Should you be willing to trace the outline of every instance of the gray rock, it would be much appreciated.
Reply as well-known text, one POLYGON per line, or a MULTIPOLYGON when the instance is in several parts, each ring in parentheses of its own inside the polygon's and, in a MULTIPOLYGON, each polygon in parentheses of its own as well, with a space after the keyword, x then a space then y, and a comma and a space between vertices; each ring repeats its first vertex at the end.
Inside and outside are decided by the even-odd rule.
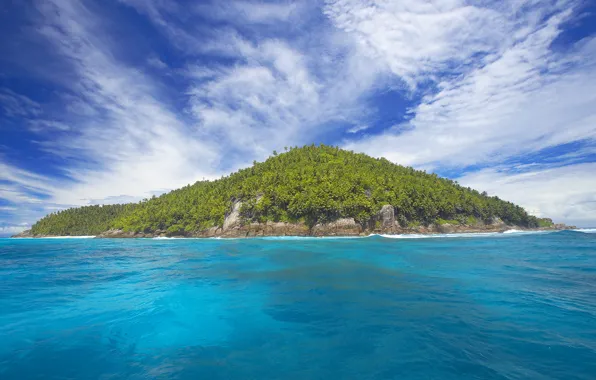
POLYGON ((233 227, 234 227, 240 224, 241 220, 240 213, 240 209, 242 205, 242 201, 235 201, 232 206, 232 210, 225 218, 223 225, 223 231, 227 231, 233 227))
POLYGON ((437 228, 438 232, 443 233, 452 233, 456 232, 457 228, 456 226, 449 224, 441 224, 443 225, 438 225, 437 228))
POLYGON ((97 238, 126 238, 145 237, 145 234, 132 232, 126 232, 122 230, 118 229, 113 229, 106 231, 98 235, 97 234, 97 238))
POLYGON ((505 222, 503 222, 501 218, 497 217, 493 217, 491 221, 490 225, 494 227, 505 227, 507 226, 505 222))
POLYGON ((379 219, 381 223, 381 228, 384 230, 390 229, 394 228, 396 224, 394 207, 390 205, 383 205, 379 213, 379 219))
POLYGON ((25 238, 34 237, 34 236, 31 231, 32 230, 25 230, 17 234, 10 236, 13 238, 25 238))
POLYGON ((311 235, 316 236, 355 236, 359 235, 363 232, 361 226, 352 218, 343 218, 329 223, 321 224, 317 224, 312 228, 311 235))

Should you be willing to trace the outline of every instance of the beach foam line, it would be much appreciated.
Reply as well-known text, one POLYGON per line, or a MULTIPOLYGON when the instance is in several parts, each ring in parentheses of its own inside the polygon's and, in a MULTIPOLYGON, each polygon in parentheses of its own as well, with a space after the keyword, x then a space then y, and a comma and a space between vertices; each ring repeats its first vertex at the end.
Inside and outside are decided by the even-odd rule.
MULTIPOLYGON (((554 230, 542 231, 528 231, 513 229, 502 232, 481 232, 451 233, 443 234, 439 233, 429 234, 372 234, 364 236, 273 236, 261 236, 249 237, 249 239, 270 240, 283 240, 287 241, 296 240, 318 240, 323 239, 327 240, 344 239, 357 239, 379 237, 390 239, 401 239, 450 238, 491 237, 507 235, 523 235, 544 234, 558 232, 554 230)), ((225 240, 243 240, 248 238, 240 237, 212 237, 208 238, 194 237, 154 237, 150 240, 225 240)), ((596 229, 583 229, 574 231, 590 233, 596 233, 596 229)), ((63 237, 66 238, 82 238, 80 237, 63 237)), ((84 237, 85 238, 91 238, 94 236, 84 237)))
POLYGON ((584 233, 588 233, 591 234, 596 233, 596 228, 579 228, 581 229, 576 229, 572 230, 572 231, 584 233))
POLYGON ((399 234, 391 235, 389 234, 371 235, 368 236, 379 236, 384 238, 393 239, 426 239, 449 238, 454 238, 477 237, 486 237, 502 235, 502 233, 496 232, 490 232, 486 233, 462 233, 440 234, 399 234))
POLYGON ((405 239, 446 238, 470 238, 493 237, 507 235, 505 236, 518 235, 527 235, 551 233, 556 231, 525 231, 512 229, 502 232, 471 232, 467 233, 433 234, 401 234, 391 235, 387 234, 375 235, 368 235, 371 236, 378 236, 391 239, 405 239))
POLYGON ((503 234, 514 234, 521 235, 546 234, 556 232, 558 232, 558 230, 548 230, 532 231, 528 231, 512 229, 510 230, 504 231, 503 234))
POLYGON ((88 239, 97 237, 95 236, 53 236, 51 237, 44 237, 42 238, 51 239, 88 239))
POLYGON ((267 236, 263 237, 255 237, 264 240, 309 240, 330 239, 354 239, 365 238, 369 236, 267 236))

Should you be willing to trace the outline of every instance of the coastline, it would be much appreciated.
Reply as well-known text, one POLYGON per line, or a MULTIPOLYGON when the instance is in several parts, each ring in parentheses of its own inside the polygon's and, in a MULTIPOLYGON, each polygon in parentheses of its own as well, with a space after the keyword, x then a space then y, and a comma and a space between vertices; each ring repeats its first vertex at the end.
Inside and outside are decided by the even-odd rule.
MULTIPOLYGON (((372 235, 419 235, 477 233, 501 233, 509 230, 530 231, 541 231, 573 229, 576 227, 563 224, 552 224, 548 227, 530 228, 509 224, 496 217, 487 222, 477 221, 473 224, 452 224, 448 223, 403 227, 397 222, 393 206, 385 204, 378 213, 364 224, 359 223, 353 218, 342 218, 326 223, 318 223, 310 226, 302 222, 289 223, 285 222, 270 222, 260 223, 247 221, 240 213, 240 201, 234 203, 232 210, 226 215, 222 225, 197 231, 190 231, 182 234, 165 230, 159 230, 140 232, 112 229, 100 233, 95 238, 228 238, 275 237, 360 237, 372 235)), ((19 238, 56 238, 65 236, 47 235, 34 235, 30 229, 12 237, 19 238)))
POLYGON ((184 235, 174 234, 168 234, 164 231, 146 232, 127 232, 120 230, 110 230, 94 236, 60 235, 33 235, 27 232, 11 236, 11 238, 29 238, 36 239, 47 238, 58 239, 62 238, 83 239, 161 239, 176 238, 181 239, 185 238, 196 239, 245 239, 265 237, 279 237, 330 238, 339 237, 350 238, 368 237, 377 235, 389 238, 403 238, 424 236, 425 237, 448 237, 452 235, 456 237, 462 234, 471 235, 478 234, 513 233, 558 231, 575 229, 575 227, 564 226, 535 228, 526 228, 512 225, 475 227, 476 226, 432 226, 388 231, 383 229, 358 231, 353 229, 338 229, 328 225, 324 231, 319 227, 315 232, 304 230, 302 225, 291 225, 288 231, 288 225, 284 224, 283 231, 273 228, 272 224, 250 225, 246 228, 241 228, 225 231, 219 228, 190 233, 184 235), (297 230, 301 233, 292 234, 291 232, 297 230), (289 232, 282 234, 278 232, 289 232))

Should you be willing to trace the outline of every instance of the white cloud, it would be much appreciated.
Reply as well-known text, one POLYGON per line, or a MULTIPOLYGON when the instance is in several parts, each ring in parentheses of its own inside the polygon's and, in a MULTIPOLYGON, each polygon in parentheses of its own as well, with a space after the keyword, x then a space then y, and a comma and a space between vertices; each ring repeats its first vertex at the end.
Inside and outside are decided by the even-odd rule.
MULTIPOLYGON (((228 28, 220 29, 216 37, 205 39, 205 35, 184 35, 185 47, 192 46, 192 51, 233 61, 231 64, 206 64, 203 57, 195 63, 189 63, 181 73, 190 81, 190 109, 197 120, 199 129, 222 143, 219 148, 232 160, 237 156, 242 157, 239 161, 229 163, 232 168, 248 165, 253 159, 263 159, 273 150, 284 146, 308 143, 331 128, 334 122, 355 122, 368 116, 365 104, 361 103, 361 96, 372 88, 377 78, 378 71, 367 68, 367 58, 356 54, 351 44, 347 43, 328 25, 319 25, 318 44, 312 44, 310 40, 300 41, 266 36, 262 36, 255 41, 242 36, 237 30, 228 28), (361 71, 360 75, 352 75, 357 71, 361 71)), ((294 24, 304 21, 295 19, 304 10, 305 4, 292 3, 234 2, 213 6, 201 5, 196 8, 202 15, 218 19, 224 16, 237 24, 249 22, 277 23, 287 29, 288 21, 294 24), (245 10, 242 17, 233 17, 240 10, 245 10)), ((172 15, 172 9, 164 9, 158 1, 140 3, 134 0, 124 0, 148 16, 174 42, 179 34, 165 20, 172 15)))
POLYGON ((462 63, 467 61, 472 54, 493 51, 498 43, 499 31, 503 29, 501 15, 493 9, 471 6, 460 0, 411 0, 401 1, 381 0, 375 1, 353 0, 327 1, 325 12, 335 25, 353 36, 365 55, 369 57, 371 61, 384 66, 411 86, 416 86, 417 82, 448 68, 450 62, 462 63))
POLYGON ((31 227, 28 225, 15 225, 17 226, 11 225, 0 225, 0 236, 8 236, 19 233, 29 228, 31 227))
POLYGON ((211 18, 227 20, 236 23, 243 23, 266 24, 276 23, 289 20, 302 14, 301 2, 283 1, 278 3, 255 1, 227 1, 206 5, 200 4, 195 7, 195 10, 201 13, 207 13, 211 18))
POLYGON ((513 174, 493 169, 486 169, 479 172, 467 174, 457 180, 463 185, 487 191, 490 195, 495 195, 521 205, 529 212, 542 217, 551 217, 556 222, 562 222, 584 226, 596 226, 596 176, 596 163, 585 163, 571 166, 513 174))
POLYGON ((431 167, 444 166, 458 167, 486 162, 498 163, 509 157, 579 140, 596 138, 596 91, 596 41, 590 40, 563 54, 551 51, 551 45, 561 32, 560 27, 571 15, 569 1, 535 3, 524 12, 518 12, 517 2, 504 2, 500 8, 491 9, 470 7, 459 1, 445 2, 444 6, 426 7, 433 2, 402 2, 366 7, 360 2, 347 1, 331 15, 350 33, 355 33, 360 43, 373 50, 377 57, 414 87, 422 80, 437 79, 437 90, 429 93, 410 110, 411 120, 380 135, 345 143, 346 147, 385 157, 402 164, 431 167), (403 20, 392 28, 398 30, 382 36, 382 31, 389 27, 381 20, 403 20), (402 57, 403 45, 415 50, 420 43, 420 51, 402 57), (426 16, 453 22, 423 23, 426 16), (469 43, 470 34, 474 34, 474 39, 485 43, 469 43), (470 19, 456 15, 470 13, 476 15, 470 19), (442 36, 426 42, 427 36, 442 36), (455 76, 448 70, 455 65, 455 76), (452 33, 453 28, 466 32, 452 33), (477 54, 489 53, 480 59, 477 54), (484 25, 478 28, 477 21, 484 25))
MULTIPOLYGON (((0 162, 0 181, 11 184, 0 185, 5 191, 18 193, 17 197, 26 197, 25 192, 32 192, 44 194, 48 194, 58 189, 54 182, 48 177, 10 165, 6 163, 0 162), (20 191, 16 190, 20 188, 25 190, 20 191)), ((1 195, 0 198, 4 198, 1 195)))
POLYGON ((152 80, 137 70, 123 65, 114 59, 107 43, 95 29, 97 24, 93 14, 81 4, 60 0, 40 4, 40 10, 45 18, 40 31, 67 61, 79 77, 79 81, 72 84, 71 91, 89 104, 88 108, 100 111, 98 117, 79 120, 78 133, 54 140, 50 149, 74 153, 69 157, 81 159, 79 165, 65 169, 67 174, 77 181, 68 187, 55 189, 52 193, 52 201, 59 204, 85 204, 92 200, 103 199, 116 194, 135 196, 146 194, 155 189, 174 188, 193 182, 202 177, 212 177, 217 157, 213 148, 193 127, 180 120, 174 112, 158 100, 158 91, 152 80), (84 152, 83 158, 76 156, 84 152))
POLYGON ((0 108, 2 108, 5 114, 10 117, 27 117, 39 115, 42 111, 39 103, 23 95, 17 93, 7 88, 0 88, 0 108))
MULTIPOLYGON (((177 24, 181 18, 185 18, 193 11, 190 6, 181 7, 179 3, 167 0, 119 0, 120 2, 133 8, 138 12, 146 16, 151 21, 165 32, 174 46, 182 50, 187 54, 195 53, 199 51, 203 51, 205 48, 203 43, 192 34, 198 31, 188 31, 183 27, 177 24)), ((206 33, 211 31, 205 30, 200 31, 206 33)), ((198 28, 200 24, 195 25, 198 28)))
POLYGON ((236 9, 245 17, 247 21, 257 23, 264 23, 288 20, 291 16, 298 8, 298 3, 294 2, 280 3, 264 3, 245 1, 232 2, 232 7, 236 9))
POLYGON ((366 130, 370 128, 370 126, 366 125, 357 125, 353 127, 348 129, 347 132, 352 134, 360 132, 366 130))
POLYGON ((47 132, 64 131, 68 131, 71 129, 69 125, 60 121, 52 120, 34 119, 36 120, 30 120, 28 124, 29 124, 29 130, 36 132, 47 132))
POLYGON ((160 57, 154 56, 152 56, 147 59, 147 64, 152 67, 159 70, 163 70, 168 68, 168 65, 159 58, 160 57))
POLYGON ((281 41, 268 41, 262 44, 245 48, 244 61, 210 80, 198 83, 192 90, 192 110, 201 123, 201 128, 213 135, 219 135, 229 144, 228 148, 251 152, 253 156, 262 156, 290 141, 299 141, 301 135, 308 136, 307 132, 313 125, 313 120, 319 121, 323 118, 322 113, 321 85, 310 73, 306 65, 306 58, 281 41))
POLYGON ((368 65, 365 58, 355 54, 351 47, 336 43, 333 32, 326 43, 336 48, 330 50, 305 48, 299 51, 281 39, 265 39, 259 43, 253 43, 237 36, 227 37, 219 43, 226 46, 227 53, 234 52, 237 60, 233 66, 220 69, 218 73, 209 70, 211 77, 201 77, 191 90, 193 97, 190 102, 194 115, 199 119, 201 128, 226 141, 226 149, 230 148, 243 152, 247 159, 242 164, 250 163, 254 158, 261 159, 269 155, 272 150, 288 146, 307 144, 335 128, 338 124, 365 122, 369 116, 367 105, 360 98, 374 87, 378 72, 368 69, 357 76, 352 74, 368 65))
POLYGON ((67 186, 67 183, 59 183, 51 178, 4 163, 0 162, 0 199, 10 204, 0 207, 0 225, 5 224, 28 224, 38 219, 54 209, 62 209, 70 206, 66 204, 60 205, 53 204, 50 198, 61 186, 67 186))

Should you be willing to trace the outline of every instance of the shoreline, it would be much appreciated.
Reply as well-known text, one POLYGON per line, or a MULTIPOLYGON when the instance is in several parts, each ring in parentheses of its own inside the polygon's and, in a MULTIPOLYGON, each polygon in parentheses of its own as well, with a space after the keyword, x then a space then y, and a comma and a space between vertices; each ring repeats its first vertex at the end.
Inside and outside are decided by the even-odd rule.
MULTIPOLYGON (((160 229, 141 232, 118 229, 111 229, 100 233, 93 238, 239 238, 266 237, 363 237, 371 235, 421 235, 446 234, 503 233, 510 230, 525 231, 543 231, 572 229, 576 227, 563 224, 553 224, 549 226, 532 228, 505 223, 501 218, 494 217, 489 221, 479 221, 472 224, 452 224, 448 223, 424 225, 412 224, 406 227, 401 226, 396 220, 393 207, 385 204, 378 213, 366 223, 359 223, 352 217, 336 219, 330 222, 308 225, 303 222, 250 222, 240 215, 240 202, 236 202, 231 212, 226 215, 222 225, 186 232, 178 231, 174 232, 160 229)), ((30 229, 12 237, 19 238, 59 238, 65 236, 47 235, 33 235, 30 229)))
POLYGON ((442 232, 435 229, 425 228, 425 231, 419 230, 411 230, 394 233, 381 231, 371 231, 368 234, 363 232, 358 234, 348 233, 319 234, 315 235, 311 234, 301 234, 297 235, 287 234, 273 234, 251 235, 240 236, 237 234, 225 234, 213 236, 206 236, 202 234, 172 235, 166 235, 162 233, 129 233, 122 231, 110 230, 98 235, 65 235, 61 236, 53 235, 28 235, 24 236, 19 234, 9 237, 15 239, 153 239, 157 240, 180 239, 240 239, 263 238, 362 238, 378 236, 387 238, 404 239, 410 238, 425 237, 431 238, 436 237, 461 237, 462 234, 469 235, 489 235, 504 234, 502 235, 515 234, 549 232, 569 230, 578 230, 575 228, 556 228, 552 227, 538 228, 524 228, 517 226, 508 226, 509 228, 490 229, 468 228, 459 228, 455 231, 449 232, 442 232))

